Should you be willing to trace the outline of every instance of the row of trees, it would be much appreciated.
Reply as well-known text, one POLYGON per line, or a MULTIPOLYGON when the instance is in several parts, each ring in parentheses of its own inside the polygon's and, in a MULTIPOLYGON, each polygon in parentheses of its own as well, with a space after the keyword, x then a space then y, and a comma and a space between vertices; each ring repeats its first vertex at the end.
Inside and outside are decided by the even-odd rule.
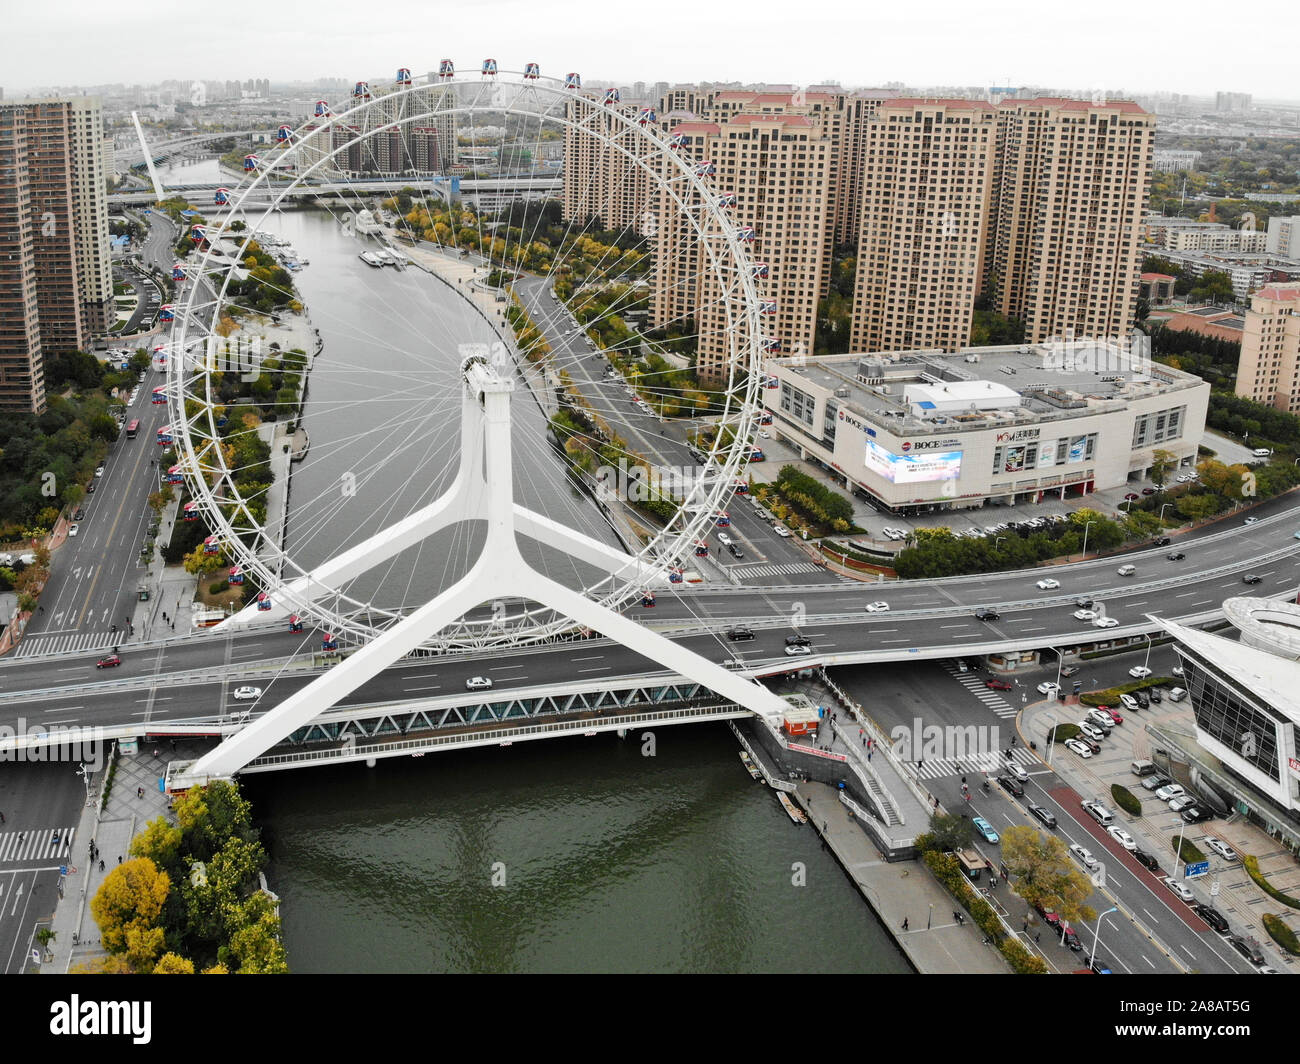
POLYGON ((232 782, 221 781, 190 790, 175 801, 176 826, 161 817, 149 823, 131 845, 131 859, 113 869, 89 904, 109 956, 82 971, 105 973, 204 974, 275 974, 289 971, 276 900, 260 888, 261 877, 268 860, 252 821, 251 806, 232 782))
POLYGON ((853 506, 848 498, 829 488, 815 478, 792 465, 786 465, 781 468, 775 481, 770 484, 759 484, 753 490, 770 510, 774 501, 778 498, 816 528, 847 532, 853 527, 853 506))

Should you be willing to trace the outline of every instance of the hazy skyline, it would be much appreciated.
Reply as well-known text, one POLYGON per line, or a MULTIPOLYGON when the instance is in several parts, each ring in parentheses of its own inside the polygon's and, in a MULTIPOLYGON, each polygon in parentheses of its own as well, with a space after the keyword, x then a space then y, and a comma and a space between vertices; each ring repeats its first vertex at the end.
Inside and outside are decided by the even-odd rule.
MULTIPOLYGON (((433 11, 425 4, 396 0, 365 14, 335 0, 283 0, 275 4, 227 0, 193 23, 170 6, 160 15, 77 0, 11 8, 0 22, 0 83, 8 97, 50 86, 151 83, 169 79, 309 81, 322 77, 373 78, 404 65, 421 74, 448 56, 469 70, 490 55, 508 70, 536 60, 551 77, 574 69, 590 80, 643 81, 839 82, 847 87, 900 82, 913 86, 1038 85, 1090 94, 1173 92, 1208 96, 1219 90, 1251 93, 1258 99, 1300 99, 1289 64, 1256 44, 1234 43, 1220 6, 1194 0, 1157 9, 1114 0, 1064 9, 935 0, 923 7, 870 8, 837 0, 800 9, 766 0, 748 3, 632 8, 587 0, 561 0, 544 6, 519 0, 487 0, 433 11)), ((1285 40, 1300 27, 1300 15, 1278 7, 1276 32, 1285 40)))

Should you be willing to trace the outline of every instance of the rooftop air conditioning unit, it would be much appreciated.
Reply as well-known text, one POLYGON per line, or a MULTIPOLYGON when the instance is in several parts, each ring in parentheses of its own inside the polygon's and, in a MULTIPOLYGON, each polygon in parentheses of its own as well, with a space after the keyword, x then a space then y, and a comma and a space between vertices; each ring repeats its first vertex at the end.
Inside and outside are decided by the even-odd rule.
POLYGON ((847 398, 850 394, 850 389, 846 386, 841 386, 836 388, 834 395, 838 398, 847 398))

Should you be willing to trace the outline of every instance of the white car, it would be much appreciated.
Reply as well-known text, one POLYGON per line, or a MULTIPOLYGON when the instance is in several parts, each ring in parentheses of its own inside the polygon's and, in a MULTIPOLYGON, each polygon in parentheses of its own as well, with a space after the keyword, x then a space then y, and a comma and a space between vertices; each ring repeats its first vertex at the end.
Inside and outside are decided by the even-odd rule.
POLYGON ((1123 706, 1131 712, 1136 712, 1140 709, 1140 705, 1132 695, 1126 694, 1120 694, 1120 701, 1123 706))
POLYGON ((1223 841, 1215 837, 1206 837, 1204 841, 1207 846, 1225 860, 1231 862, 1239 861, 1239 857, 1232 848, 1223 841))
POLYGON ((1097 615, 1095 611, 1087 609, 1079 609, 1073 612, 1073 617, 1077 620, 1091 622, 1097 620, 1097 615))
POLYGON ((1024 783, 1029 781, 1029 775, 1023 767, 1017 764, 1013 763, 1006 766, 1006 772, 1020 782, 1024 783))
POLYGON ((1074 855, 1086 869, 1090 871, 1098 868, 1098 862, 1094 855, 1087 849, 1081 845, 1077 844, 1073 844, 1069 848, 1070 853, 1074 855))
POLYGON ((95 478, 101 478, 104 474, 105 468, 102 464, 95 469, 94 474, 95 478))
POLYGON ((1142 679, 1152 675, 1152 670, 1146 666, 1133 666, 1128 671, 1129 675, 1137 679, 1142 679))
POLYGON ((1257 523, 1259 519, 1256 517, 1249 517, 1244 520, 1244 524, 1249 525, 1255 523, 1257 523))
POLYGON ((758 437, 764 439, 771 439, 771 434, 765 430, 760 429, 758 432, 758 437))
POLYGON ((262 695, 262 688, 251 686, 241 686, 234 691, 232 697, 238 701, 248 701, 255 700, 262 695))
POLYGON ((784 652, 786 656, 805 656, 811 654, 811 649, 806 646, 798 644, 784 646, 784 652))
POLYGON ((1182 666, 1178 665, 1179 666, 1174 666, 1171 670, 1172 675, 1180 677, 1184 676, 1184 670, 1182 666))
POLYGON ((470 690, 491 689, 493 685, 490 678, 479 676, 470 677, 466 682, 466 689, 470 690))
POLYGON ((1133 851, 1137 849, 1136 843, 1132 836, 1126 831, 1118 827, 1113 826, 1108 829, 1108 833, 1127 851, 1133 851))
POLYGON ((1036 686, 1038 693, 1045 695, 1054 695, 1059 693, 1060 689, 1059 685, 1051 681, 1045 681, 1036 686))
POLYGON ((717 534, 718 541, 725 546, 730 545, 732 541, 729 535, 725 532, 719 531, 717 534))
POLYGON ((73 537, 77 536, 79 532, 79 524, 72 524, 68 530, 68 536, 73 537))
POLYGON ((1194 900, 1194 896, 1191 890, 1184 883, 1171 877, 1163 877, 1163 881, 1167 887, 1184 901, 1189 903, 1194 900))
POLYGON ((888 612, 890 608, 888 603, 883 601, 876 601, 866 605, 865 612, 872 613, 888 612))
POLYGON ((1060 581, 1054 579, 1049 578, 1037 580, 1036 586, 1042 590, 1048 590, 1057 589, 1061 587, 1060 581))
POLYGON ((1092 623, 1097 627, 1105 629, 1116 627, 1119 625, 1118 619, 1110 616, 1097 617, 1092 623))
POLYGON ((1075 738, 1066 739, 1064 745, 1069 749, 1081 757, 1086 759, 1091 758, 1092 754, 1091 750, 1087 745, 1075 738))
POLYGON ((778 525, 773 526, 773 530, 780 538, 790 538, 791 534, 784 526, 778 525))
POLYGON ((1156 798, 1162 801, 1168 801, 1183 795, 1187 792, 1180 784, 1172 783, 1160 788, 1154 792, 1156 798))

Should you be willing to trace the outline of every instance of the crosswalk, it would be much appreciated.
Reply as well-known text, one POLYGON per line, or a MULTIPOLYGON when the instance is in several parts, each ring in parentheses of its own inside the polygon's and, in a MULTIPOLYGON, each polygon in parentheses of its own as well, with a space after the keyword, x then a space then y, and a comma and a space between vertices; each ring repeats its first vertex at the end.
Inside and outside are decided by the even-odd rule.
MULTIPOLYGON (((971 790, 977 789, 974 781, 986 774, 996 776, 1007 762, 1001 753, 975 754, 966 758, 924 759, 917 772, 924 779, 937 779, 956 776, 967 776, 971 781, 971 790)), ((1028 770, 1041 767, 1041 763, 1028 751, 1020 747, 1011 749, 1012 760, 1028 770)))
POLYGON ((16 830, 0 833, 0 865, 31 862, 62 863, 71 855, 74 827, 69 826, 61 828, 30 829, 25 831, 16 830), (58 842, 53 842, 57 834, 58 842))
POLYGON ((24 638, 20 644, 15 657, 27 657, 52 653, 61 654, 107 650, 122 643, 124 639, 123 633, 113 633, 106 631, 99 632, 79 632, 46 635, 36 634, 24 638))
POLYGON ((951 661, 945 661, 942 666, 948 673, 997 716, 1004 719, 1014 718, 1019 711, 999 693, 986 687, 986 680, 978 674, 970 672, 962 673, 951 661))
POLYGON ((810 562, 805 563, 778 563, 733 567, 731 571, 741 578, 746 579, 779 575, 791 575, 816 572, 822 571, 823 567, 810 562))

